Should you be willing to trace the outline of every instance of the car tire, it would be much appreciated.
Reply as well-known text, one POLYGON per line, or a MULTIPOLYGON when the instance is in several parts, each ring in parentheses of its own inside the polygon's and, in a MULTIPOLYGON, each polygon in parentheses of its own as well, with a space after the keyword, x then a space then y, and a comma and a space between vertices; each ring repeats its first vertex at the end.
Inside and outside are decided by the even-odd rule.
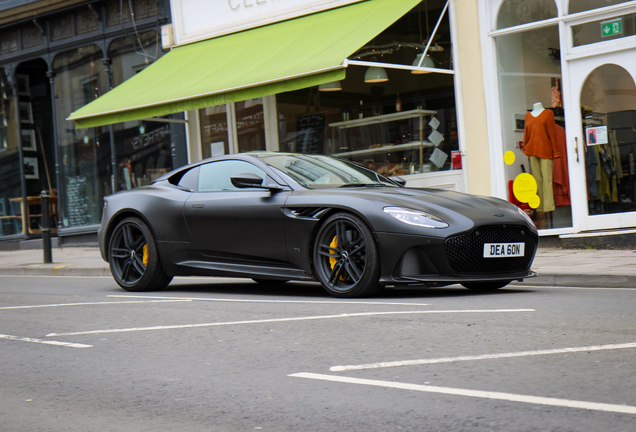
POLYGON ((166 275, 161 265, 155 240, 148 226, 140 219, 136 217, 128 217, 117 224, 110 238, 108 252, 110 270, 116 282, 125 290, 134 292, 160 290, 166 287, 171 282, 172 277, 166 275))
POLYGON ((494 291, 504 287, 513 281, 495 281, 491 282, 466 283, 460 284, 470 290, 483 292, 494 291))
POLYGON ((370 230, 360 218, 347 213, 338 213, 329 217, 318 231, 313 253, 313 261, 316 277, 326 291, 330 294, 337 297, 362 297, 369 296, 377 292, 382 287, 379 283, 380 269, 379 255, 376 243, 370 230))

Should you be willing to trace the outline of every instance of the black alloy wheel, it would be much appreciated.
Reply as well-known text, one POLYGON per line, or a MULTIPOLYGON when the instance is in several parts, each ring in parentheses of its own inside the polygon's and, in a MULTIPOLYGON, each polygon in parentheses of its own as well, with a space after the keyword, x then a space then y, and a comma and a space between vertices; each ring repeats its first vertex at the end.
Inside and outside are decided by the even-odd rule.
POLYGON ((345 213, 339 213, 330 217, 319 230, 314 248, 314 264, 316 275, 325 290, 336 297, 359 297, 372 295, 380 289, 379 281, 380 269, 377 247, 371 232, 362 220, 353 215, 345 213))
POLYGON ((109 243, 109 262, 111 272, 116 282, 124 289, 128 291, 142 291, 159 290, 165 288, 173 279, 165 274, 159 260, 156 244, 148 227, 140 218, 130 217, 121 221, 114 230, 109 243))

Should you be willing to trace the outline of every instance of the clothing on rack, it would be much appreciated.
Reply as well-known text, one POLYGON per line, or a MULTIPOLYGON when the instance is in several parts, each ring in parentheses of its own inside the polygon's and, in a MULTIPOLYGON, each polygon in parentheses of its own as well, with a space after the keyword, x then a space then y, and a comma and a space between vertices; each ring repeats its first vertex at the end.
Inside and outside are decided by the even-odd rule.
POLYGON ((536 156, 530 156, 530 161, 532 174, 536 181, 538 189, 537 193, 540 199, 540 206, 535 210, 542 212, 549 212, 555 210, 555 202, 553 190, 553 160, 540 158, 536 156))
POLYGON ((561 157, 555 158, 553 161, 553 187, 554 199, 556 207, 571 205, 569 189, 569 175, 567 154, 565 129, 559 125, 556 125, 556 134, 558 147, 561 157))

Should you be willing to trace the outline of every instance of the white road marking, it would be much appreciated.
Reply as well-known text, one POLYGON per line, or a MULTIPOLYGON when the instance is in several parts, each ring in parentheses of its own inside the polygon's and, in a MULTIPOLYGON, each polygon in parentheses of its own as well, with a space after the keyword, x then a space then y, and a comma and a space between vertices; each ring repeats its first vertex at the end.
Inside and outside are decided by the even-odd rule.
POLYGON ((8 340, 19 341, 37 343, 59 346, 75 348, 89 348, 93 345, 89 345, 77 343, 64 342, 47 340, 38 339, 34 338, 22 337, 0 334, 0 339, 6 339, 8 340))
POLYGON ((328 319, 360 317, 387 315, 427 314, 467 313, 499 313, 522 312, 534 312, 534 309, 496 309, 492 310, 449 310, 427 311, 401 311, 379 312, 356 313, 331 315, 313 316, 286 318, 242 321, 208 323, 146 327, 115 329, 109 329, 64 333, 51 333, 46 335, 47 337, 58 336, 66 336, 109 333, 117 333, 143 331, 163 330, 195 328, 234 325, 285 322, 328 319))
POLYGON ((187 302, 192 300, 182 299, 177 299, 173 300, 159 300, 137 301, 106 302, 96 302, 74 303, 51 304, 39 305, 11 306, 4 307, 0 307, 0 310, 27 309, 42 308, 59 307, 74 306, 97 305, 106 305, 136 303, 152 303, 175 302, 187 302))
POLYGON ((410 303, 404 302, 400 303, 396 302, 376 302, 350 301, 346 300, 338 301, 320 301, 282 300, 263 300, 241 299, 208 298, 190 297, 176 297, 154 296, 117 295, 109 295, 106 297, 121 298, 142 298, 165 299, 183 299, 204 301, 225 302, 237 302, 260 303, 289 303, 312 304, 337 304, 342 305, 351 304, 374 305, 389 305, 412 306, 430 306, 430 303, 410 303))
POLYGON ((492 354, 469 356, 462 356, 432 359, 421 359, 372 363, 368 364, 339 366, 333 366, 328 370, 336 372, 354 370, 362 370, 380 368, 396 367, 416 365, 446 363, 452 362, 465 361, 508 358, 569 353, 622 349, 636 348, 636 343, 626 343, 622 344, 615 344, 601 345, 555 349, 528 351, 508 353, 492 354))
POLYGON ((533 404, 573 408, 597 411, 611 412, 629 414, 636 414, 636 406, 621 405, 613 404, 591 402, 545 397, 529 396, 509 393, 463 389, 424 385, 378 380, 374 380, 310 373, 295 373, 287 376, 352 384, 364 385, 398 389, 461 396, 517 402, 533 404))
POLYGON ((579 290, 603 290, 632 291, 636 291, 636 288, 623 288, 601 287, 587 287, 565 286, 551 286, 535 285, 531 285, 523 283, 518 284, 514 284, 508 285, 508 288, 532 288, 545 289, 558 290, 562 289, 579 290))

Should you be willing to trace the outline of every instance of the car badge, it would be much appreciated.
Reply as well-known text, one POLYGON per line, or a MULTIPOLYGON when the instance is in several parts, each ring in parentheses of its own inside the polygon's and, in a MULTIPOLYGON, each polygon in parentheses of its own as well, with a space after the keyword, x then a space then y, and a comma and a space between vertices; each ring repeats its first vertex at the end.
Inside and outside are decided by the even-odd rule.
POLYGON ((504 214, 495 214, 492 216, 499 217, 504 217, 504 214))

